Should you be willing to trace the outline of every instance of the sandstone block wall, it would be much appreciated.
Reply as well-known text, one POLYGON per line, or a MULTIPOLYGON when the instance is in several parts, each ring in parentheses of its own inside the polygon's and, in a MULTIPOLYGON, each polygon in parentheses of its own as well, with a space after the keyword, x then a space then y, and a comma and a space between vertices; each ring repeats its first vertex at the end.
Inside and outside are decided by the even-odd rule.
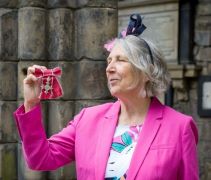
POLYGON ((103 44, 117 35, 117 0, 15 0, 1 0, 0 3, 0 179, 24 179, 28 180, 49 179, 75 179, 75 170, 74 163, 52 172, 38 172, 30 170, 26 165, 24 160, 20 141, 13 118, 13 112, 19 105, 23 103, 23 91, 22 82, 26 75, 28 66, 35 64, 43 65, 52 68, 58 66, 62 68, 63 74, 60 80, 64 91, 64 96, 56 100, 42 102, 43 112, 43 123, 48 136, 60 131, 73 117, 77 113, 84 107, 102 103, 111 99, 107 86, 105 72, 105 59, 107 55, 103 48, 103 44))

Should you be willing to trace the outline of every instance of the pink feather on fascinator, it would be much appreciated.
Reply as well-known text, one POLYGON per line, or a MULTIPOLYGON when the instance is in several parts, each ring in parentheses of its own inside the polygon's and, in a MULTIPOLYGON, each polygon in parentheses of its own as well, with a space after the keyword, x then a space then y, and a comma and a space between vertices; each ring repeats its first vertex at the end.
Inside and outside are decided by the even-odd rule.
POLYGON ((112 48, 113 48, 114 44, 116 38, 114 39, 113 39, 109 41, 105 44, 104 43, 104 48, 109 52, 111 52, 112 48))
MULTIPOLYGON (((109 40, 105 45, 104 43, 104 47, 108 52, 112 52, 111 51, 114 46, 115 40, 118 38, 113 38, 115 39, 109 40)), ((126 37, 126 29, 124 30, 120 33, 119 38, 123 38, 126 37)))

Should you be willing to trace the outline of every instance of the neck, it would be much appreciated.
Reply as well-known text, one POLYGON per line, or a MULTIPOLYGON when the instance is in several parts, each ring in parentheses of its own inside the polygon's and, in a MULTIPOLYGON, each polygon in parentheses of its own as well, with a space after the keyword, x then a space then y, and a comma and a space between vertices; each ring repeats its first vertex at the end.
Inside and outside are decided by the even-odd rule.
POLYGON ((148 111, 151 100, 151 98, 145 98, 134 96, 130 96, 130 98, 128 98, 120 99, 121 106, 121 110, 119 118, 119 124, 130 125, 134 125, 143 124, 148 111))

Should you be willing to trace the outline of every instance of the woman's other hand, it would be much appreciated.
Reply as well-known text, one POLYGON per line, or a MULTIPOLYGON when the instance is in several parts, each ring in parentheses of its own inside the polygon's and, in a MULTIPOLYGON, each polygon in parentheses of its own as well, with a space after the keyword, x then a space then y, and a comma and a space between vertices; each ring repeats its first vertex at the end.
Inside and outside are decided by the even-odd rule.
POLYGON ((41 87, 41 79, 36 77, 34 74, 35 70, 35 68, 41 69, 43 70, 48 69, 44 66, 34 65, 29 67, 28 67, 27 71, 27 75, 25 79, 23 80, 23 84, 24 102, 25 112, 27 112, 31 110, 34 106, 40 102, 39 95, 40 95, 41 87))

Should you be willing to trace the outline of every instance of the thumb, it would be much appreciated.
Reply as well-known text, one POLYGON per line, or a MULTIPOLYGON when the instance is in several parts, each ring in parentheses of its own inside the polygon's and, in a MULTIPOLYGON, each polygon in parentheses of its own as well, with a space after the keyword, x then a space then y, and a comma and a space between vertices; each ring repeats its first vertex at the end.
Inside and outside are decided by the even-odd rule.
POLYGON ((35 76, 31 74, 29 75, 24 79, 24 83, 27 84, 31 84, 38 81, 38 78, 35 76))

